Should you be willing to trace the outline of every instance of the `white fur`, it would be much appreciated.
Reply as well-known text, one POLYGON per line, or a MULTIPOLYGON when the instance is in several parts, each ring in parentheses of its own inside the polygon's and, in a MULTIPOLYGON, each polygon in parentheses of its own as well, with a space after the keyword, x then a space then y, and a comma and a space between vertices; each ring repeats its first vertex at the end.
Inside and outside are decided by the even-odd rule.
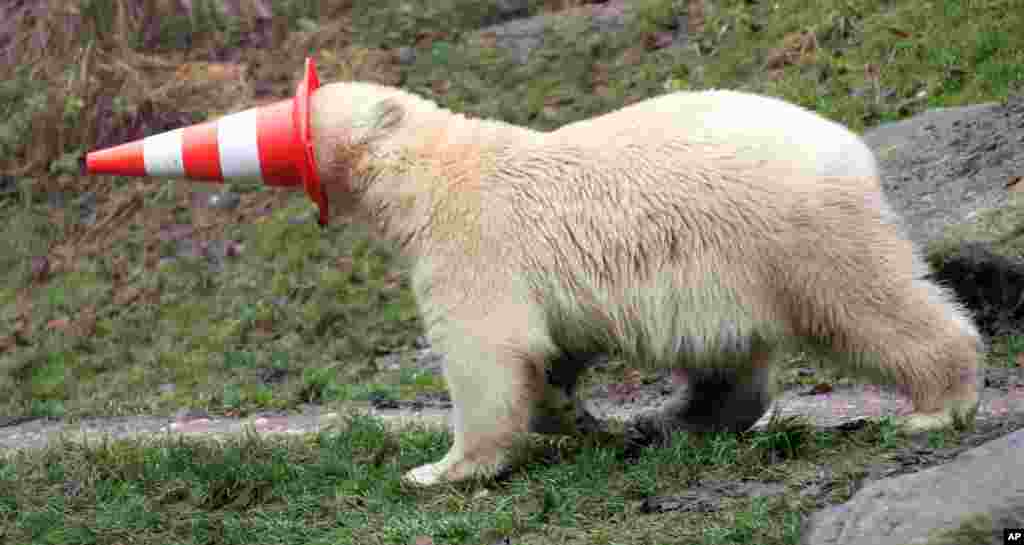
POLYGON ((976 406, 980 343, 970 319, 945 291, 922 277, 927 271, 882 194, 874 157, 860 139, 843 127, 803 109, 775 99, 728 91, 674 93, 546 133, 455 114, 399 89, 361 83, 322 86, 312 98, 314 148, 333 211, 364 219, 412 259, 412 284, 431 340, 447 357, 445 373, 454 404, 455 442, 443 460, 411 470, 405 478, 422 486, 494 473, 509 465, 514 442, 541 422, 558 420, 567 392, 550 382, 549 373, 577 374, 580 361, 598 352, 616 352, 635 363, 682 368, 697 374, 695 393, 709 404, 700 418, 693 405, 675 404, 665 418, 693 427, 748 426, 770 402, 765 369, 775 346, 790 337, 828 343, 847 370, 896 382, 909 390, 917 411, 907 422, 919 430, 949 424, 953 415, 976 406))

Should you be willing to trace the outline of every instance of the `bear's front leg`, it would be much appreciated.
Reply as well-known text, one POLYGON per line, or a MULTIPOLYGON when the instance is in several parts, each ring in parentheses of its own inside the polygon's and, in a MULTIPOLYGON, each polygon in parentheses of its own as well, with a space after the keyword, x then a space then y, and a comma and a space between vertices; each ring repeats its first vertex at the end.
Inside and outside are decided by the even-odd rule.
POLYGON ((508 327, 489 329, 481 322, 473 327, 447 331, 435 342, 446 354, 445 376, 453 403, 454 443, 445 457, 436 463, 420 466, 406 473, 405 480, 416 485, 429 486, 444 482, 455 482, 475 477, 491 477, 510 467, 511 452, 516 442, 528 433, 537 402, 544 397, 546 386, 542 360, 531 357, 521 344, 509 337, 508 327))

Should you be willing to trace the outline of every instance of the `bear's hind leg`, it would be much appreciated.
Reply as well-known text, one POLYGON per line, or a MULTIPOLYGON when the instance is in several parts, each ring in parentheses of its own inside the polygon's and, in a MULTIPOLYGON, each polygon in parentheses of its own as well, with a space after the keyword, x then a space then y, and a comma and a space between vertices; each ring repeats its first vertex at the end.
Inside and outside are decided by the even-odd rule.
POLYGON ((660 411, 654 415, 640 419, 636 424, 636 428, 642 435, 654 438, 666 438, 675 430, 699 432, 724 431, 742 432, 748 430, 767 412, 772 402, 772 378, 770 364, 773 350, 765 345, 752 351, 750 363, 745 368, 727 367, 688 369, 689 386, 681 392, 660 411))

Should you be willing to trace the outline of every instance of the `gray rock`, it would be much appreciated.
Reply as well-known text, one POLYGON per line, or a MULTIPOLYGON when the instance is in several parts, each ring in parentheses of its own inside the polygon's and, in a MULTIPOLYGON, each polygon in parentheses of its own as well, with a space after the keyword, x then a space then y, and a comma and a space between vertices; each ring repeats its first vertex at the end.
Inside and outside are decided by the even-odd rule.
POLYGON ((942 237, 949 226, 972 221, 980 212, 1006 204, 1008 194, 1006 184, 1024 171, 1024 149, 1019 139, 1024 133, 1024 96, 1018 96, 1003 104, 986 104, 963 107, 931 110, 903 121, 881 125, 864 133, 864 139, 878 156, 887 195, 892 203, 903 215, 908 236, 923 248, 942 237))
POLYGON ((397 55, 399 63, 403 65, 409 65, 414 63, 416 58, 416 53, 415 48, 407 46, 399 47, 397 55))
POLYGON ((478 31, 494 33, 497 47, 507 50, 521 64, 525 64, 533 50, 542 44, 545 31, 549 24, 557 24, 571 17, 589 17, 591 30, 595 32, 619 32, 624 30, 632 17, 632 6, 625 2, 610 2, 605 6, 586 6, 590 11, 590 15, 540 15, 518 19, 482 28, 478 31))
POLYGON ((13 176, 5 174, 0 174, 0 197, 8 195, 14 195, 20 192, 20 188, 17 179, 13 176))
POLYGON ((493 32, 496 38, 496 47, 510 51, 510 55, 521 64, 526 64, 532 51, 542 44, 544 31, 548 20, 544 15, 515 20, 504 23, 483 28, 480 32, 493 32))
POLYGON ((398 371, 401 367, 401 354, 388 354, 386 355, 375 358, 375 364, 380 371, 398 371))
POLYGON ((98 204, 96 192, 89 191, 79 198, 77 203, 78 207, 80 220, 86 225, 93 225, 97 218, 97 208, 98 204))
POLYGON ((417 367, 425 371, 435 374, 441 375, 445 359, 443 354, 433 351, 430 348, 418 349, 414 357, 414 362, 417 367))
POLYGON ((45 196, 47 205, 52 208, 61 208, 65 207, 69 199, 68 193, 63 191, 51 191, 46 193, 45 196))
POLYGON ((229 191, 225 191, 220 193, 216 193, 209 196, 208 201, 208 205, 212 208, 226 210, 233 210, 240 204, 240 196, 236 193, 229 191))
POLYGON ((524 17, 528 15, 530 4, 529 0, 496 0, 496 6, 497 14, 501 20, 505 20, 524 17))
POLYGON ((300 225, 304 224, 311 223, 316 220, 317 217, 316 212, 311 211, 301 215, 291 217, 287 220, 289 224, 294 225, 300 225))
POLYGON ((845 503, 817 513, 809 519, 802 543, 806 545, 905 545, 964 542, 943 540, 943 534, 955 531, 980 519, 987 521, 985 533, 991 533, 992 540, 972 543, 1001 543, 1003 526, 1024 526, 1024 429, 960 454, 954 461, 920 472, 877 481, 866 486, 845 503))
POLYGON ((202 409, 182 408, 175 413, 174 420, 179 421, 185 421, 199 419, 209 418, 211 417, 210 413, 202 409))

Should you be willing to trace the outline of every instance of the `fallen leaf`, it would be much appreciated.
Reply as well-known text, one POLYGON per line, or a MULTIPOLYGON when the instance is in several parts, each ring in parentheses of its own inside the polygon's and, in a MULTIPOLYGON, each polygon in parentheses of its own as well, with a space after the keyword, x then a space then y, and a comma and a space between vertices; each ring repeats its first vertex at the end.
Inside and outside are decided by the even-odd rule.
POLYGON ((878 66, 872 63, 869 63, 864 66, 865 76, 870 80, 877 80, 880 75, 880 71, 878 66))
POLYGON ((446 80, 434 80, 431 84, 432 90, 437 94, 441 95, 445 94, 449 91, 450 87, 450 81, 446 80))
POLYGON ((211 63, 207 66, 206 79, 210 81, 232 81, 240 79, 242 72, 242 67, 236 64, 220 63, 211 63))
POLYGON ((767 69, 780 69, 786 66, 805 62, 811 59, 818 47, 815 33, 811 31, 801 31, 788 34, 782 40, 782 45, 769 52, 766 62, 767 69))
POLYGON ((889 32, 901 38, 905 39, 910 38, 912 34, 901 29, 893 28, 888 28, 889 32))
POLYGON ((52 319, 45 324, 47 329, 64 331, 68 328, 69 324, 69 320, 66 318, 52 319))
POLYGON ((16 336, 24 336, 28 332, 29 322, 28 317, 23 314, 16 317, 13 332, 16 336))
POLYGON ((766 66, 770 71, 776 71, 781 72, 781 68, 782 68, 792 63, 790 57, 790 53, 784 49, 777 49, 770 52, 767 57, 766 66))
POLYGON ((816 395, 829 393, 833 391, 833 387, 827 383, 820 383, 811 388, 809 395, 816 395))
POLYGON ((92 307, 87 307, 81 311, 73 324, 74 335, 80 337, 90 337, 96 333, 97 318, 95 309, 92 307))
POLYGON ((430 47, 434 41, 440 41, 447 38, 447 33, 440 31, 422 31, 416 34, 414 41, 414 46, 418 48, 423 47, 430 47))
POLYGON ((143 293, 138 287, 129 286, 117 292, 114 297, 114 304, 120 306, 131 304, 143 293))
POLYGON ((643 56, 643 50, 638 47, 633 47, 628 49, 623 53, 622 58, 622 63, 629 65, 633 65, 638 63, 642 60, 643 56))
POLYGON ((1018 367, 1024 367, 1024 352, 1020 353, 1018 353, 1016 357, 1016 363, 1018 367))
POLYGON ((1016 176, 1011 178, 1009 182, 1004 187, 1010 190, 1017 192, 1024 191, 1024 184, 1020 184, 1024 180, 1024 176, 1016 176))
POLYGON ((434 543, 433 539, 429 536, 419 536, 414 539, 413 545, 433 545, 434 543))
POLYGON ((38 282, 44 282, 51 276, 51 262, 48 256, 36 256, 31 259, 31 276, 33 281, 38 282))
POLYGON ((610 83, 610 69, 608 65, 603 63, 595 63, 593 66, 593 70, 591 76, 591 84, 596 86, 610 83))
POLYGON ((544 100, 544 104, 548 106, 557 106, 571 104, 574 100, 573 96, 567 95, 560 95, 552 94, 546 96, 544 100))
POLYGON ((705 23, 704 5, 703 0, 688 0, 687 5, 687 12, 688 16, 687 25, 687 30, 689 35, 698 35, 704 31, 705 23))
POLYGON ((251 334, 258 339, 264 339, 272 337, 275 333, 272 320, 262 319, 254 322, 251 334))
POLYGON ((497 36, 496 32, 492 31, 488 31, 480 33, 480 41, 482 47, 488 49, 492 49, 497 47, 497 36))
POLYGON ((670 46, 673 42, 673 36, 671 32, 655 32, 651 33, 645 33, 642 37, 642 41, 646 50, 653 50, 662 49, 670 46))
POLYGON ((14 335, 7 335, 9 336, 0 337, 0 353, 4 353, 11 348, 16 344, 16 340, 14 335))
POLYGON ((152 288, 143 292, 142 297, 146 303, 156 305, 160 303, 161 292, 160 292, 159 288, 152 288))

